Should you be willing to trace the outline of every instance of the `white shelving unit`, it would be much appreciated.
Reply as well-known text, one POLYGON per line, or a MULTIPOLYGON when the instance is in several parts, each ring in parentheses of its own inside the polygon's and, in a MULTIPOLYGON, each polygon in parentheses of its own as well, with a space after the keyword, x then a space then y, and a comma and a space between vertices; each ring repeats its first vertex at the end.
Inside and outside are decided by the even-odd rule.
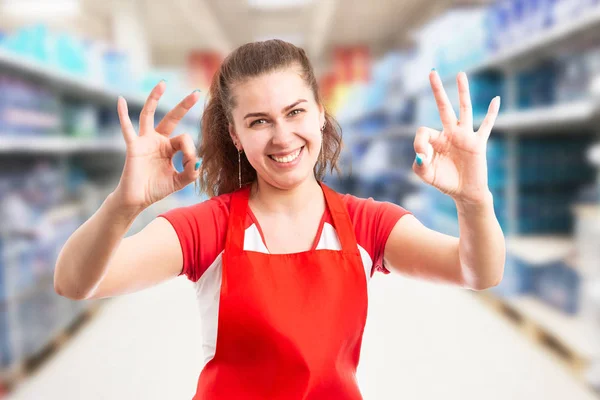
MULTIPOLYGON (((507 111, 500 114, 494 126, 494 131, 505 133, 507 142, 507 179, 505 187, 509 227, 506 231, 508 252, 536 262, 536 257, 562 257, 573 251, 575 245, 573 237, 553 237, 521 236, 517 234, 516 221, 520 190, 517 179, 519 171, 518 158, 519 142, 522 138, 534 136, 548 137, 560 134, 576 135, 589 134, 600 135, 600 99, 592 97, 570 102, 523 110, 517 110, 516 72, 521 68, 530 66, 537 60, 549 58, 579 43, 587 42, 600 34, 600 6, 593 11, 537 35, 525 38, 513 47, 505 49, 480 63, 464 69, 468 75, 489 71, 500 71, 507 76, 508 92, 504 97, 502 109, 507 111)), ((600 365, 600 332, 580 315, 571 316, 557 310, 531 295, 521 295, 503 300, 526 318, 532 321, 570 350, 595 366, 600 365)), ((361 143, 401 136, 414 137, 418 126, 390 127, 380 134, 358 140, 354 143, 361 143)), ((406 100, 417 100, 423 96, 432 96, 428 83, 407 93, 406 100)), ((458 235, 458 226, 456 221, 441 215, 436 215, 449 234, 458 235)), ((445 83, 454 81, 456 74, 441 76, 445 83)), ((475 120, 475 129, 481 124, 482 118, 475 120)), ((411 171, 407 171, 410 177, 414 175, 411 171)), ((421 182, 416 178, 415 183, 421 182)))
POLYGON ((0 154, 30 153, 37 154, 63 154, 65 155, 77 153, 100 153, 109 152, 124 153, 126 149, 125 143, 123 137, 119 136, 103 138, 91 138, 87 139, 79 138, 71 138, 66 136, 44 137, 10 137, 0 135, 0 154))
MULTIPOLYGON (((479 73, 490 70, 512 70, 521 66, 542 58, 551 56, 566 48, 572 43, 597 36, 600 29, 600 6, 596 9, 570 21, 562 23, 544 32, 525 38, 518 43, 500 51, 480 63, 464 69, 467 75, 479 73)), ((409 92, 409 96, 418 96, 428 89, 427 84, 409 92)), ((442 82, 453 82, 457 72, 442 76, 442 82)))
MULTIPOLYGON (((15 72, 44 82, 47 84, 57 88, 62 92, 72 94, 101 103, 116 103, 117 98, 121 95, 125 97, 130 108, 142 108, 147 98, 137 93, 124 93, 114 88, 107 88, 103 84, 90 81, 88 78, 76 76, 41 64, 30 58, 14 54, 0 48, 0 70, 6 70, 15 72)), ((163 104, 157 109, 162 112, 167 112, 168 110, 163 104)))
MULTIPOLYGON (((536 133, 541 131, 551 133, 557 133, 564 132, 565 128, 582 127, 592 127, 597 121, 600 116, 600 101, 592 99, 588 99, 570 103, 559 104, 547 107, 541 107, 529 110, 521 111, 511 111, 498 116, 494 128, 506 132, 522 134, 536 133)), ((482 120, 478 120, 477 125, 481 124, 482 120)))

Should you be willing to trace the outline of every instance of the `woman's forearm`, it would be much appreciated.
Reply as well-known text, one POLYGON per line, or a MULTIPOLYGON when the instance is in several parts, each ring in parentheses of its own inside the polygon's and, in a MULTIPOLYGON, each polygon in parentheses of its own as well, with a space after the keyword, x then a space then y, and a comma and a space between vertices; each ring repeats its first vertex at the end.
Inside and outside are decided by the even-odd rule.
POLYGON ((493 197, 491 192, 486 200, 477 204, 456 202, 460 232, 459 245, 459 258, 465 279, 471 289, 482 290, 499 284, 502 278, 506 256, 506 252, 504 235, 495 214, 493 206, 493 197))
POLYGON ((111 257, 140 211, 125 210, 119 203, 113 191, 95 213, 70 236, 58 255, 54 276, 54 284, 56 292, 60 295, 73 299, 85 299, 94 289, 104 276, 111 257))

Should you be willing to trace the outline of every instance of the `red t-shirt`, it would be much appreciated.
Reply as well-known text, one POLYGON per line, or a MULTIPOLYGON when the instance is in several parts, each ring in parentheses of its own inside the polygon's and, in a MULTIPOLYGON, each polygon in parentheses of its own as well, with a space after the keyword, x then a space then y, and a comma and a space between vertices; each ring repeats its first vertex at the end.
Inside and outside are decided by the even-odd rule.
MULTIPOLYGON (((180 242, 183 255, 183 267, 180 275, 185 274, 190 280, 196 283, 224 250, 227 231, 231 194, 224 194, 194 205, 174 209, 159 215, 169 221, 175 229, 180 242)), ((390 273, 383 264, 383 254, 388 237, 396 222, 404 215, 412 213, 393 203, 376 201, 371 198, 365 199, 346 194, 340 194, 343 202, 346 206, 355 231, 357 242, 365 265, 367 276, 371 276, 375 270, 385 273, 390 273)), ((255 228, 256 238, 253 250, 268 252, 259 225, 249 207, 246 222, 246 229, 255 228)), ((330 213, 327 209, 322 218, 319 230, 314 244, 325 241, 327 235, 336 235, 330 213)), ((329 247, 323 244, 323 248, 329 247)))

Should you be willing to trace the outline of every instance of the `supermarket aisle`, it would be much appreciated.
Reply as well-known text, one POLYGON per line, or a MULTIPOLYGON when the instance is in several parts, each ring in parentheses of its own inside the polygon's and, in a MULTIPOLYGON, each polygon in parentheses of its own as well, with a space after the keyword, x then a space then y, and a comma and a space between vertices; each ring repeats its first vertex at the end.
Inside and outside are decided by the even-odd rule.
MULTIPOLYGON (((370 286, 370 313, 364 339, 362 360, 358 375, 365 399, 503 399, 544 399, 597 400, 595 396, 568 375, 545 353, 534 347, 509 325, 476 300, 471 293, 444 286, 409 280, 396 275, 376 276, 370 286)), ((90 324, 34 377, 16 391, 12 400, 57 399, 190 399, 193 394, 200 366, 201 354, 198 337, 200 325, 191 285, 182 277, 171 282, 140 293, 111 300, 90 324)))

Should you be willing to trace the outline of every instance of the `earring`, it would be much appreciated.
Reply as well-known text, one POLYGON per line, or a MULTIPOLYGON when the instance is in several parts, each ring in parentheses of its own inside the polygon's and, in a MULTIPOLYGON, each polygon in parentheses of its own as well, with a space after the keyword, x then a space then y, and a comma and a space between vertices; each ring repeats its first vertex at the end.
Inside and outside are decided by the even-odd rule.
POLYGON ((242 186, 241 173, 241 156, 242 150, 238 150, 238 170, 239 188, 243 187, 242 186))

